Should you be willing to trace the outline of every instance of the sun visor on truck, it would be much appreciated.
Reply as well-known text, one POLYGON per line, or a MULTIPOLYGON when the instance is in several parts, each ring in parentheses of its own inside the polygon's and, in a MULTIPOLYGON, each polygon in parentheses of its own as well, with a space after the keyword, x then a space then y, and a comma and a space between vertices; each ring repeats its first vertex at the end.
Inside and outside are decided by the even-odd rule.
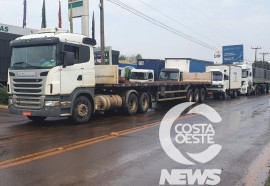
POLYGON ((13 47, 32 46, 39 45, 45 45, 56 44, 60 43, 60 42, 59 38, 53 37, 46 37, 44 38, 38 38, 24 39, 14 40, 10 42, 10 46, 13 47))
POLYGON ((95 46, 96 44, 96 40, 94 39, 85 37, 84 39, 83 37, 83 42, 82 40, 83 44, 92 45, 90 46, 95 46))

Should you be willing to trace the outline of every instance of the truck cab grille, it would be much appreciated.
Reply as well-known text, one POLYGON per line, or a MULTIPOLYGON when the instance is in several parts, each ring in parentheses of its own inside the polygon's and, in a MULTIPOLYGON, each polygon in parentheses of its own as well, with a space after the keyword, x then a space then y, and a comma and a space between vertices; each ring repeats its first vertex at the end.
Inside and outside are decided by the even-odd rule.
POLYGON ((13 98, 14 107, 24 109, 22 108, 33 109, 42 109, 44 106, 44 96, 42 96, 43 92, 44 83, 44 79, 40 78, 33 79, 25 78, 21 78, 11 77, 13 98))

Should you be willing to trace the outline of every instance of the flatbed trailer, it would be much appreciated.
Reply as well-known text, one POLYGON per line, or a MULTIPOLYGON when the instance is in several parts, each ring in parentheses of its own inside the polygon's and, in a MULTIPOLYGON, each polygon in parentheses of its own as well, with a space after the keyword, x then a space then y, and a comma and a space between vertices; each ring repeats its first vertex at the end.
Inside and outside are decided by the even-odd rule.
MULTIPOLYGON (((206 87, 211 85, 211 82, 199 81, 196 82, 192 81, 179 81, 157 81, 144 83, 135 82, 121 83, 113 85, 96 85, 95 90, 95 94, 105 96, 103 95, 112 96, 120 96, 122 102, 122 106, 129 115, 134 115, 137 111, 136 107, 138 107, 138 111, 143 113, 146 112, 149 107, 151 108, 153 102, 162 102, 172 100, 182 100, 192 102, 204 102, 206 95, 206 87), (138 99, 138 100, 129 101, 131 98, 138 99), (130 108, 134 108, 133 110, 130 108)), ((108 108, 105 103, 112 104, 104 101, 101 105, 105 105, 105 108, 108 108)), ((102 110, 99 106, 95 110, 102 110)))

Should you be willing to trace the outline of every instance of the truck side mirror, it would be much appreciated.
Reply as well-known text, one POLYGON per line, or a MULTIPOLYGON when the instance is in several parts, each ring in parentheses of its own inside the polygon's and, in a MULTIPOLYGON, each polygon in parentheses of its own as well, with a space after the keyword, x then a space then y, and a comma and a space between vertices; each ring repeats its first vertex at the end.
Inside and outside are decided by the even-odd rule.
POLYGON ((67 52, 67 51, 63 53, 63 61, 64 61, 63 66, 65 69, 66 66, 70 66, 74 65, 74 53, 72 52, 67 52))

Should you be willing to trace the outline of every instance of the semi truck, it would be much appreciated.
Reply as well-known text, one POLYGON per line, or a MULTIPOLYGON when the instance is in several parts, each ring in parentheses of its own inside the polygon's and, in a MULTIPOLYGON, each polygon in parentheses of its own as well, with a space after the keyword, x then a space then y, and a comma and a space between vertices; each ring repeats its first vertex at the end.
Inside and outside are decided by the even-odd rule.
POLYGON ((265 69, 261 68, 253 67, 251 63, 246 63, 237 63, 236 65, 240 66, 242 69, 242 86, 240 92, 243 95, 248 95, 248 96, 253 94, 254 95, 261 93, 266 93, 269 88, 270 80, 270 70, 265 69))
POLYGON ((187 73, 194 73, 193 76, 199 79, 209 78, 209 73, 205 73, 205 66, 208 64, 214 64, 211 62, 205 61, 192 59, 190 58, 165 58, 165 68, 161 69, 159 76, 159 81, 164 81, 168 80, 177 81, 182 81, 183 79, 183 74, 187 75, 187 73), (192 67, 196 64, 198 64, 198 67, 192 67))
POLYGON ((237 96, 240 92, 242 84, 241 85, 242 78, 241 80, 242 75, 242 71, 241 67, 233 65, 229 65, 223 64, 221 65, 216 65, 206 66, 206 72, 211 72, 213 76, 212 83, 211 87, 207 87, 207 89, 208 93, 212 94, 214 99, 225 99, 226 95, 230 96, 232 98, 236 98, 237 96))
POLYGON ((119 83, 118 65, 95 65, 93 48, 96 43, 94 39, 86 37, 82 35, 69 33, 54 29, 43 29, 36 34, 29 35, 18 38, 10 43, 12 50, 11 66, 8 71, 8 82, 7 84, 9 97, 8 102, 9 113, 23 115, 36 122, 42 121, 48 117, 67 117, 73 120, 74 123, 83 123, 88 122, 91 117, 96 111, 117 110, 121 110, 130 115, 134 115, 137 113, 145 113, 151 107, 153 102, 159 102, 171 100, 181 100, 203 102, 206 94, 206 86, 211 84, 212 77, 202 80, 195 80, 194 76, 187 74, 181 81, 158 81, 143 83, 133 82, 119 83))
POLYGON ((138 59, 137 62, 137 69, 144 69, 153 70, 154 72, 154 80, 157 81, 160 73, 161 69, 165 68, 165 60, 155 59, 138 59))
POLYGON ((165 58, 165 68, 173 68, 178 69, 183 72, 205 72, 205 67, 208 65, 213 65, 214 63, 215 62, 190 58, 165 58))
POLYGON ((154 70, 146 69, 132 69, 131 72, 129 79, 130 82, 142 82, 140 83, 147 82, 153 82, 155 79, 155 74, 154 70))

